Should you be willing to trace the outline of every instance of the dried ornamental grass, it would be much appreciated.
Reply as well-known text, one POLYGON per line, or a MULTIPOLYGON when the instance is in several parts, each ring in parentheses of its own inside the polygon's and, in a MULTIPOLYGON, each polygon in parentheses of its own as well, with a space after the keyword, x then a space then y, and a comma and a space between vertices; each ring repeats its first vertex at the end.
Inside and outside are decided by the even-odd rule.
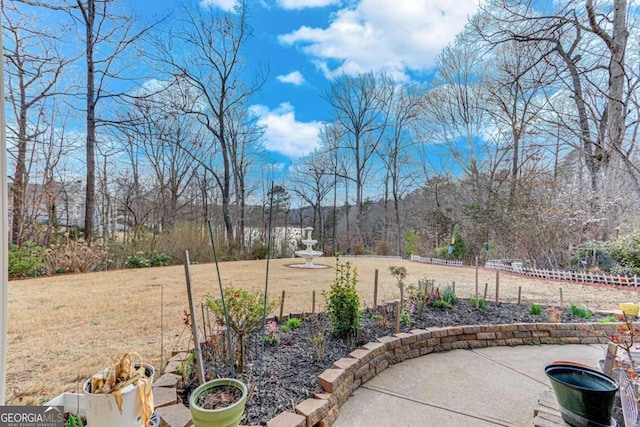
POLYGON ((91 381, 91 392, 95 394, 113 394, 119 411, 122 415, 122 390, 129 385, 137 386, 137 396, 142 406, 142 420, 144 426, 148 426, 154 409, 152 387, 152 383, 150 378, 146 376, 145 366, 142 363, 142 359, 140 355, 136 353, 125 353, 116 364, 92 376, 91 381), (139 363, 139 367, 135 368, 132 360, 132 356, 136 357, 139 363))

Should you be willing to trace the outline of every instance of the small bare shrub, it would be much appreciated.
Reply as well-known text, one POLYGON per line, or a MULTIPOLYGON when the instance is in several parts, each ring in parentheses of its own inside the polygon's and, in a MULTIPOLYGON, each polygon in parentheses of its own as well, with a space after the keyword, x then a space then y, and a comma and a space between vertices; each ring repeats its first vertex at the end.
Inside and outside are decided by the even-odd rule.
POLYGON ((313 357, 313 361, 319 361, 324 359, 327 340, 327 334, 329 330, 329 325, 328 321, 320 316, 314 316, 310 321, 310 334, 308 338, 311 341, 314 352, 313 357))
POLYGON ((547 308, 547 313, 549 322, 553 323, 557 323, 561 322, 562 315, 562 311, 556 308, 549 308, 548 310, 547 308))
POLYGON ((109 256, 108 249, 96 241, 91 247, 83 239, 71 239, 67 237, 66 242, 59 244, 52 244, 44 253, 44 267, 46 274, 51 275, 59 273, 76 273, 89 272, 104 269, 109 262, 109 256))

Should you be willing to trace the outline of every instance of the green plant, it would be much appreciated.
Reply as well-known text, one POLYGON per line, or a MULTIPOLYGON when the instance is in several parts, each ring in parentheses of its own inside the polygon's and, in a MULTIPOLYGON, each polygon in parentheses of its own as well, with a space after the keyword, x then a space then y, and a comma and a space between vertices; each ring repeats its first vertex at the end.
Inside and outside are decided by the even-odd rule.
POLYGON ((129 268, 143 268, 150 267, 151 264, 149 259, 146 258, 143 251, 139 251, 133 256, 129 256, 125 264, 129 268))
POLYGON ((411 321, 411 316, 409 312, 405 310, 403 310, 401 315, 400 318, 400 322, 404 325, 410 325, 412 320, 411 321))
POLYGON ((402 237, 405 242, 405 254, 410 257, 412 255, 416 253, 416 248, 419 241, 419 236, 415 230, 408 230, 402 234, 402 237))
POLYGON ((11 244, 8 255, 8 272, 9 278, 37 277, 43 274, 44 260, 44 253, 45 249, 33 242, 29 241, 20 246, 11 244))
POLYGON ((286 333, 287 333, 291 331, 291 327, 289 325, 285 324, 281 326, 281 330, 286 333))
POLYGON ((608 250, 613 258, 618 264, 612 268, 612 272, 619 274, 625 274, 629 276, 640 275, 640 229, 636 229, 636 230, 628 234, 621 235, 620 237, 606 245, 605 250, 608 250))
POLYGON ((456 224, 454 227, 454 231, 453 242, 452 247, 453 245, 453 249, 452 256, 459 258, 466 258, 468 251, 467 246, 462 236, 460 225, 456 224))
POLYGON ((191 366, 195 358, 195 353, 191 351, 186 357, 182 358, 179 365, 175 367, 175 371, 181 376, 184 383, 187 383, 189 379, 191 371, 191 366))
POLYGON ((611 323, 620 322, 621 320, 617 317, 613 315, 611 315, 605 318, 598 319, 598 323, 611 323))
MULTIPOLYGON (((238 371, 242 373, 244 366, 244 357, 245 339, 247 335, 260 329, 263 321, 263 316, 265 316, 275 308, 277 302, 273 301, 267 303, 266 313, 264 309, 264 293, 259 291, 249 291, 237 288, 230 285, 224 292, 229 328, 238 335, 238 371)), ((214 315, 216 322, 221 325, 225 325, 225 314, 221 297, 216 299, 208 294, 206 304, 214 315)))
POLYGON ((402 266, 390 266, 389 269, 390 272, 393 277, 396 278, 399 287, 404 285, 404 281, 403 283, 404 280, 407 276, 407 272, 406 267, 402 266))
POLYGON ((457 295, 456 297, 455 291, 452 285, 445 285, 443 289, 440 293, 441 295, 441 299, 451 305, 455 304, 458 300, 457 295))
POLYGON ((74 415, 70 414, 66 422, 65 423, 65 427, 84 427, 81 417, 78 415, 74 415))
POLYGON ((150 259, 149 262, 151 267, 167 266, 169 265, 172 259, 172 257, 163 252, 161 253, 156 252, 158 251, 153 251, 150 259))
POLYGON ((336 277, 329 290, 323 292, 325 299, 325 307, 330 320, 332 334, 340 338, 355 338, 361 326, 362 312, 359 296, 356 290, 357 280, 357 270, 351 267, 350 262, 342 263, 337 258, 336 265, 336 277))
POLYGON ((533 315, 537 316, 541 315, 542 311, 542 310, 541 306, 534 303, 532 303, 530 309, 530 313, 533 315))
POLYGON ((486 307, 486 302, 484 298, 480 297, 476 298, 472 296, 471 298, 470 296, 470 301, 473 306, 478 308, 481 309, 485 309, 486 307))
POLYGON ((588 319, 592 317, 592 312, 588 309, 589 308, 576 306, 575 304, 571 303, 569 307, 572 315, 575 316, 585 319, 588 319))
POLYGON ((434 301, 432 305, 437 308, 450 308, 452 307, 451 303, 448 302, 444 300, 436 300, 438 301, 434 301))
POLYGON ((287 326, 291 329, 294 329, 300 327, 301 323, 301 320, 298 318, 291 318, 287 320, 286 325, 287 326))
POLYGON ((257 243, 253 246, 252 251, 252 256, 256 259, 266 259, 268 250, 268 248, 265 244, 261 243, 257 243))

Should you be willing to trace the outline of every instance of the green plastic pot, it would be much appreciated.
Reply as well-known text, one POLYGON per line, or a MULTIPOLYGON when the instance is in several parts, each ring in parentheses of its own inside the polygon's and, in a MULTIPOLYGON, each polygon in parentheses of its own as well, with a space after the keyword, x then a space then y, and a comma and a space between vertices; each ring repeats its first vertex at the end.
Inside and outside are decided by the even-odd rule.
POLYGON ((545 372, 550 379, 558 402, 563 420, 575 427, 604 427, 615 426, 615 421, 612 420, 613 409, 616 393, 619 387, 615 380, 593 369, 575 364, 561 364, 550 364, 545 368, 545 372))
POLYGON ((195 389, 189 398, 189 404, 193 422, 196 427, 235 427, 239 425, 243 415, 245 407, 248 392, 245 384, 238 380, 230 378, 222 378, 206 382, 195 389), (236 402, 227 407, 213 410, 202 408, 196 404, 200 395, 208 393, 212 389, 221 386, 233 386, 242 391, 242 397, 236 402))

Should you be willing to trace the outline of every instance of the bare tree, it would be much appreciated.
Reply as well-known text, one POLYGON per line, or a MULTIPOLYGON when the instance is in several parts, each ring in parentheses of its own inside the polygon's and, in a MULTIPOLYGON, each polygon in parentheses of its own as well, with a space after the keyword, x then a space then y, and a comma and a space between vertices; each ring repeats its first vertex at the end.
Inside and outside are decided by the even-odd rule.
MULTIPOLYGON (((400 200, 403 194, 407 192, 414 182, 415 175, 411 169, 413 153, 411 148, 417 143, 412 131, 414 122, 418 119, 421 103, 423 99, 415 86, 396 87, 393 93, 389 113, 389 136, 383 143, 379 151, 386 170, 385 189, 385 223, 387 208, 387 193, 390 186, 393 200, 393 207, 396 244, 396 252, 399 256, 401 250, 402 231, 401 233, 400 200)), ((388 225, 384 225, 384 241, 388 241, 387 234, 388 225)))
POLYGON ((24 241, 25 201, 26 190, 29 182, 28 156, 36 154, 35 142, 53 129, 42 116, 51 105, 45 107, 46 101, 56 95, 56 86, 63 68, 70 62, 59 53, 57 47, 58 39, 54 35, 38 29, 34 19, 30 18, 19 9, 13 0, 3 5, 4 54, 6 62, 6 80, 8 85, 7 98, 12 107, 13 119, 8 122, 9 138, 15 145, 13 185, 11 241, 16 244, 20 244, 24 241))
POLYGON ((233 155, 243 153, 237 144, 244 142, 237 131, 241 128, 234 121, 242 117, 241 111, 248 108, 249 97, 262 85, 260 81, 249 84, 243 80, 245 69, 241 54, 250 35, 245 2, 243 1, 231 12, 223 12, 211 6, 185 6, 177 19, 182 23, 178 30, 167 30, 156 45, 159 55, 158 59, 175 79, 186 83, 194 95, 194 103, 185 107, 184 112, 195 116, 208 132, 211 140, 199 146, 184 146, 214 179, 221 196, 222 213, 228 245, 233 245, 236 240, 231 212, 234 169, 238 164, 233 155), (176 52, 190 53, 180 55, 176 52))
POLYGON ((637 114, 631 106, 635 100, 638 84, 638 73, 625 60, 630 29, 637 29, 637 20, 627 20, 628 0, 617 0, 613 2, 573 1, 558 4, 556 8, 540 11, 529 1, 511 2, 496 0, 485 6, 479 19, 474 20, 476 29, 489 43, 500 44, 511 40, 537 47, 526 53, 547 61, 555 69, 554 78, 556 91, 552 90, 548 105, 557 113, 555 117, 563 127, 571 130, 580 143, 566 142, 580 148, 589 177, 592 212, 600 209, 600 195, 609 180, 619 181, 614 172, 618 167, 612 158, 620 158, 626 170, 635 194, 640 195, 639 171, 631 156, 635 149, 635 143, 628 132, 633 123, 637 123, 637 114), (573 111, 567 110, 561 102, 563 89, 570 91, 570 98, 575 107, 573 111))
POLYGON ((525 144, 528 135, 534 133, 536 124, 541 118, 540 114, 544 101, 543 88, 551 83, 549 77, 552 73, 547 64, 538 57, 529 55, 530 51, 535 51, 535 47, 526 43, 509 42, 499 45, 487 55, 490 57, 485 86, 488 92, 487 112, 492 118, 497 131, 505 135, 505 145, 510 146, 511 159, 509 189, 509 199, 512 205, 516 198, 518 186, 525 164, 532 161, 534 156, 528 156, 525 144))
POLYGON ((312 226, 317 232, 323 248, 326 242, 325 229, 325 221, 322 204, 325 198, 329 193, 333 186, 331 171, 331 152, 316 150, 315 151, 297 161, 292 167, 292 173, 293 191, 308 204, 313 209, 312 226))
POLYGON ((371 71, 354 77, 343 75, 335 79, 325 96, 331 107, 333 124, 338 127, 341 135, 340 150, 353 160, 353 171, 346 177, 356 185, 356 226, 355 231, 356 237, 361 235, 365 180, 371 169, 372 162, 388 125, 388 110, 393 90, 392 80, 385 74, 376 77, 371 71))

